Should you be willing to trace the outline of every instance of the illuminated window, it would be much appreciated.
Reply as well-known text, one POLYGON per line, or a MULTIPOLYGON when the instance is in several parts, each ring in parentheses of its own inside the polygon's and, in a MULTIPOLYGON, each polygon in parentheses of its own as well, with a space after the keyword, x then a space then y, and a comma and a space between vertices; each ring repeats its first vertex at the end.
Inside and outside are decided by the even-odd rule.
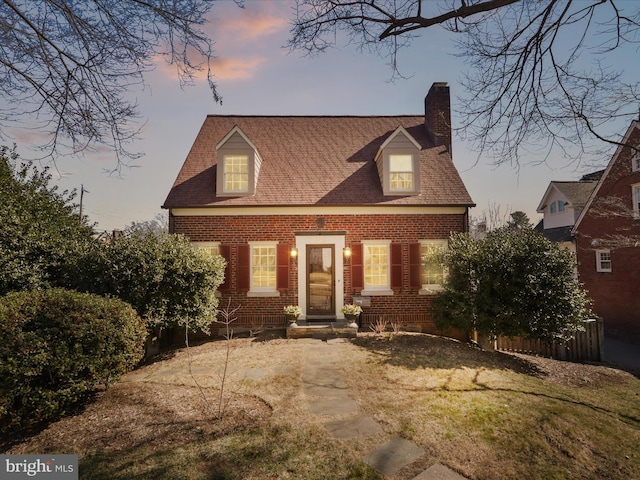
POLYGON ((363 244, 364 252, 364 283, 365 289, 390 289, 389 270, 389 243, 369 243, 363 244))
POLYGON ((447 271, 443 263, 442 253, 448 248, 448 242, 445 240, 430 240, 421 242, 422 278, 423 289, 441 288, 445 280, 447 271))
POLYGON ((251 247, 251 291, 274 291, 276 288, 276 244, 253 244, 251 247))
POLYGON ((395 191, 414 191, 414 185, 413 158, 411 154, 391 154, 389 157, 389 170, 390 190, 395 191))
POLYGON ((223 183, 225 192, 248 192, 249 186, 249 160, 248 155, 224 155, 224 179, 223 183))
POLYGON ((193 245, 202 251, 206 253, 211 256, 215 256, 219 254, 219 242, 192 242, 193 245))

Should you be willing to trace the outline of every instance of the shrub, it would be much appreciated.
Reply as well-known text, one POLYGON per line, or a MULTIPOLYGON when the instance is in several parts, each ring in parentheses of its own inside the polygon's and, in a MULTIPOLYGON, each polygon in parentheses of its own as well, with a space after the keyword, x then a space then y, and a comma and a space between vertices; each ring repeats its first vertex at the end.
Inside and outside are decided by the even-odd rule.
POLYGON ((0 299, 0 326, 3 332, 3 340, 0 344, 0 432, 12 431, 61 416, 80 401, 100 384, 107 386, 121 375, 132 369, 143 356, 146 333, 144 323, 131 306, 119 300, 58 289, 41 291, 13 292, 0 299))
POLYGON ((93 249, 88 249, 76 269, 68 274, 67 288, 92 293, 117 297, 133 306, 141 317, 146 320, 149 331, 158 328, 184 327, 188 318, 191 330, 208 332, 208 327, 216 318, 218 302, 214 292, 224 279, 225 261, 219 255, 212 256, 197 248, 183 236, 146 230, 131 230, 107 245, 95 244, 93 249))
POLYGON ((432 303, 436 324, 439 328, 456 327, 490 336, 524 336, 550 342, 568 340, 582 327, 582 322, 591 315, 588 298, 574 275, 575 258, 571 252, 548 240, 531 228, 502 228, 490 232, 484 239, 474 240, 466 234, 453 235, 448 250, 445 255, 445 262, 448 272, 444 290, 432 303))

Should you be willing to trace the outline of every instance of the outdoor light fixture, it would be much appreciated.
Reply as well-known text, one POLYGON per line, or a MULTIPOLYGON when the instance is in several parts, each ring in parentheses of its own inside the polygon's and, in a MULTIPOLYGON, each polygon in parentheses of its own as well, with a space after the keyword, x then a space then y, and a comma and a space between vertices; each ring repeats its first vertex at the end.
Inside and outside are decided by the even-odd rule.
POLYGON ((292 247, 290 251, 290 255, 292 259, 293 259, 297 258, 298 254, 298 249, 296 247, 292 247))
POLYGON ((343 253, 345 260, 349 260, 351 256, 351 252, 352 254, 350 247, 346 247, 343 249, 343 253))

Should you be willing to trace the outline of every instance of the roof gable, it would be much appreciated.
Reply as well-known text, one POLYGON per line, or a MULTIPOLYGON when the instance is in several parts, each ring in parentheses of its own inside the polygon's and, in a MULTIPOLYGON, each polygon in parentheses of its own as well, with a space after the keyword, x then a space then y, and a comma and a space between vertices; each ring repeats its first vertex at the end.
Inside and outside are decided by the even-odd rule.
POLYGON ((249 147, 257 152, 257 148, 253 143, 242 130, 239 126, 236 125, 225 135, 215 147, 216 150, 218 150, 224 146, 235 134, 238 134, 246 143, 249 147))
POLYGON ((619 145, 618 146, 607 166, 589 197, 583 209, 575 223, 572 234, 576 234, 580 224, 597 196, 602 186, 605 182, 613 167, 619 160, 622 151, 626 148, 625 144, 628 143, 632 135, 636 130, 640 130, 640 121, 635 120, 632 121, 619 145))
POLYGON ((555 192, 559 194, 569 206, 576 208, 582 208, 586 203, 591 193, 597 184, 597 181, 551 181, 538 206, 536 212, 543 213, 550 200, 555 192))
POLYGON ((403 135, 407 139, 413 144, 417 150, 421 150, 423 148, 405 128, 400 125, 395 130, 383 143, 379 148, 376 156, 376 160, 382 153, 382 151, 394 141, 398 135, 403 135))

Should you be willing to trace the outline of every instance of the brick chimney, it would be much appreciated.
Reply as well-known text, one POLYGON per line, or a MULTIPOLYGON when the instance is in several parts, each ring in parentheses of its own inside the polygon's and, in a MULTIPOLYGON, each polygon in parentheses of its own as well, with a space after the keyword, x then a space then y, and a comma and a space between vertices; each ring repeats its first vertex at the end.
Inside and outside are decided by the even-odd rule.
POLYGON ((425 98, 425 126, 437 145, 442 144, 446 146, 447 150, 451 153, 451 144, 452 140, 451 125, 451 117, 450 96, 449 85, 445 82, 434 82, 425 98))

